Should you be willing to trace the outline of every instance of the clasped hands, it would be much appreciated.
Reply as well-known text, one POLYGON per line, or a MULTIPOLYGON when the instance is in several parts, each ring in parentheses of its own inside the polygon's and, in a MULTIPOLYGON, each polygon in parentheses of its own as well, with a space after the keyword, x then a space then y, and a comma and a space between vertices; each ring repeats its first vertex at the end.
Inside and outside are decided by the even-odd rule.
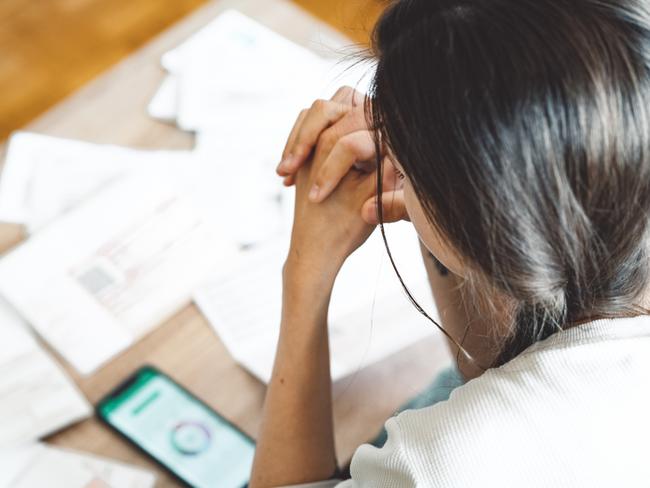
MULTIPOLYGON (((331 100, 318 100, 309 108, 300 113, 288 138, 277 173, 283 177, 285 186, 296 185, 296 200, 290 250, 285 268, 299 269, 301 274, 306 273, 332 282, 346 258, 366 241, 378 223, 376 188, 376 143, 367 122, 364 106, 365 96, 349 87, 341 87, 331 100)), ((407 218, 400 181, 388 156, 380 154, 384 164, 382 209, 385 222, 393 222, 407 218)))

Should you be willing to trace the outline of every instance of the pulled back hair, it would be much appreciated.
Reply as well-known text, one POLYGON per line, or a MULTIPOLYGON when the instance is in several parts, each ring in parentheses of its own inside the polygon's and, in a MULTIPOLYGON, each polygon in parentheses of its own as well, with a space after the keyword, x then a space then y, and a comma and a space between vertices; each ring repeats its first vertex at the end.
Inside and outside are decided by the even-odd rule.
MULTIPOLYGON (((512 325, 496 366, 504 363, 537 341, 576 322, 597 317, 621 317, 646 313, 638 306, 649 279, 647 239, 650 198, 650 4, 643 0, 400 0, 389 7, 375 28, 373 45, 378 65, 371 92, 369 112, 377 138, 401 163, 432 226, 444 236, 481 281, 512 301, 512 325)), ((381 164, 377 175, 381 197, 381 164)))

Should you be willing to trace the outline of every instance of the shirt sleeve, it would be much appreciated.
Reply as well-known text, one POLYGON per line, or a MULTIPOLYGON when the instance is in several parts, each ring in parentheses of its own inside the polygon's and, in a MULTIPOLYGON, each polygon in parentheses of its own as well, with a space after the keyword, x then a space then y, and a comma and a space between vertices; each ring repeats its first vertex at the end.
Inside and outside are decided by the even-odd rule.
POLYGON ((402 443, 402 435, 396 418, 391 418, 386 423, 386 429, 388 436, 386 443, 381 449, 367 444, 358 448, 354 455, 351 466, 351 479, 343 481, 332 480, 296 485, 284 488, 399 488, 415 486, 416 483, 412 468, 407 461, 402 443))

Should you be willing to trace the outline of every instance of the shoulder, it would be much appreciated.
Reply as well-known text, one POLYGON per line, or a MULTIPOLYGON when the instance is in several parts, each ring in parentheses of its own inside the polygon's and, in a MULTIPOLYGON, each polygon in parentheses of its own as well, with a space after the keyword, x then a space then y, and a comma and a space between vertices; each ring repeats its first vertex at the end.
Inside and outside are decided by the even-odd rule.
POLYGON ((378 448, 368 445, 361 446, 354 455, 351 470, 355 486, 393 487, 431 486, 436 487, 486 486, 482 483, 491 471, 496 475, 509 461, 509 446, 515 444, 523 429, 525 413, 512 404, 506 383, 512 380, 507 373, 489 371, 482 376, 455 390, 449 400, 424 409, 406 411, 388 420, 386 424, 388 439, 384 447, 378 448), (516 416, 522 417, 518 422, 516 416))
POLYGON ((483 481, 511 469, 511 463, 531 441, 530 428, 532 422, 541 422, 540 418, 534 419, 536 406, 531 407, 531 402, 538 402, 524 389, 521 371, 488 371, 482 376, 455 390, 449 400, 424 409, 406 411, 395 418, 403 455, 413 472, 413 477, 420 480, 437 480, 432 486, 458 487, 463 486, 484 486, 483 481))
MULTIPOLYGON (((425 409, 404 412, 394 419, 399 434, 400 448, 414 478, 427 486, 607 486, 608 481, 618 485, 625 476, 650 475, 649 468, 637 460, 650 433, 646 413, 650 407, 650 397, 647 393, 647 380, 650 376, 650 320, 613 321, 562 333, 538 344, 501 368, 492 369, 453 392, 449 400, 425 409), (610 446, 622 446, 621 452, 613 453, 610 446), (531 485, 531 475, 538 480, 531 485)), ((628 486, 640 486, 631 482, 628 486)))

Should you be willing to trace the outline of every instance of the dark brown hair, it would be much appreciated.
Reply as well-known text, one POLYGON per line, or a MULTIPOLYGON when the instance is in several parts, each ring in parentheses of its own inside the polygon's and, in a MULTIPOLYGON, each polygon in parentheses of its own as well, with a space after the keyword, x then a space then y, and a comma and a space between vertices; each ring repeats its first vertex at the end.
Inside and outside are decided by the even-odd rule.
MULTIPOLYGON (((533 343, 569 325, 589 318, 629 316, 643 312, 638 306, 649 279, 647 240, 650 198, 650 9, 644 0, 403 0, 392 3, 375 28, 374 43, 377 65, 369 110, 378 138, 401 163, 429 219, 483 281, 506 296, 514 304, 511 335, 497 364, 502 364, 533 343)), ((377 181, 381 196, 381 164, 377 181)))

